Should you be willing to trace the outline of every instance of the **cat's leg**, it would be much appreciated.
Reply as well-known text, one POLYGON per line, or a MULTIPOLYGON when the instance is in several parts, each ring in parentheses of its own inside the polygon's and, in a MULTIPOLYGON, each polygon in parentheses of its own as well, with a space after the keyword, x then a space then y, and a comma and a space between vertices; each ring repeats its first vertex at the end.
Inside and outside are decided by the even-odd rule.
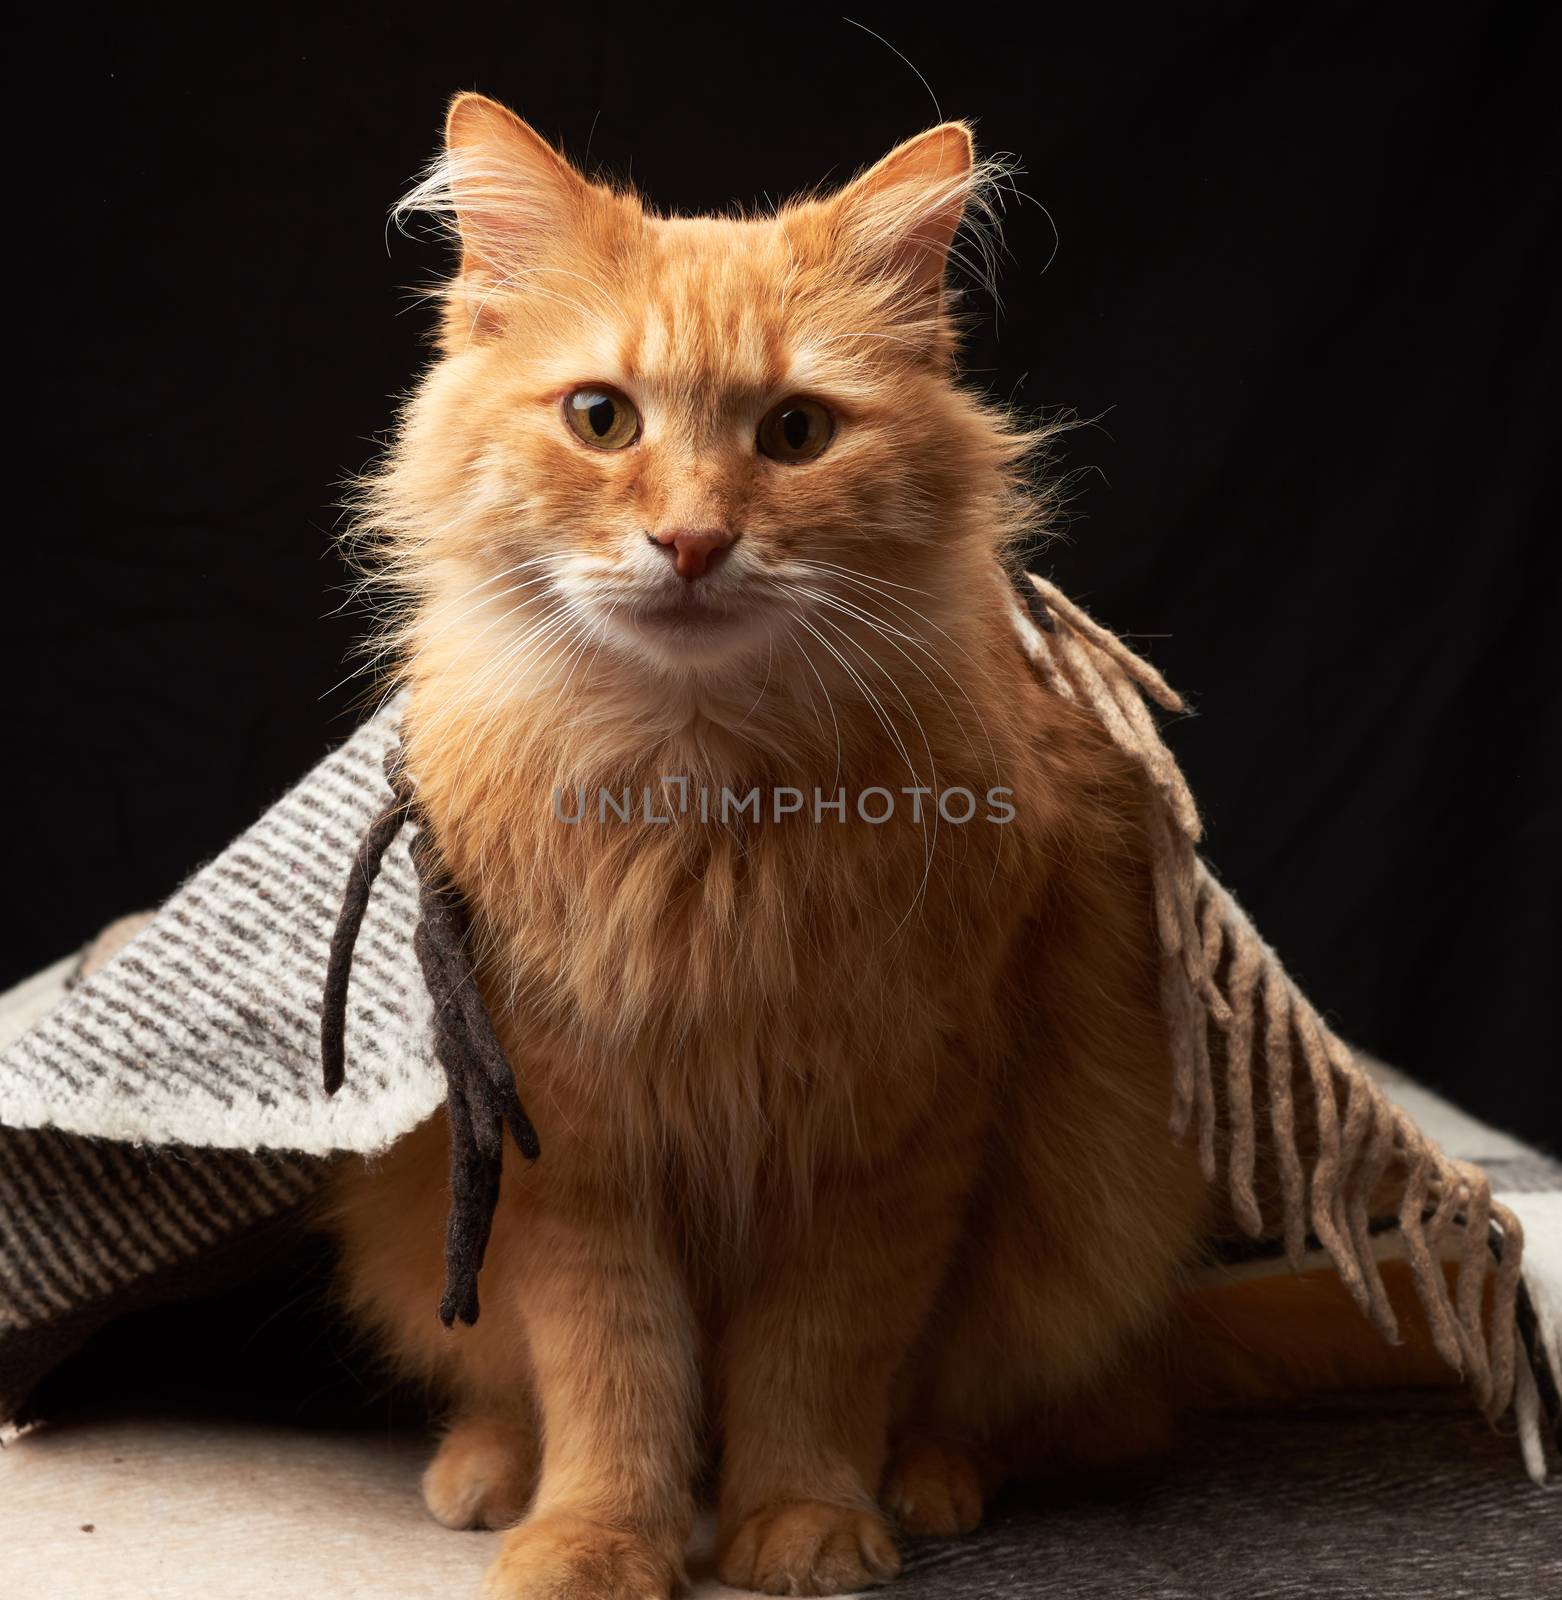
MULTIPOLYGON (((1164 1452, 1171 1440, 1175 1397, 1160 1350, 1136 1344, 1103 1369, 1096 1379, 1070 1393, 1067 1378, 1038 1374, 1028 1351, 1011 1351, 1015 1381, 1007 1397, 991 1384, 992 1403, 967 1420, 963 1432, 930 1433, 927 1419, 937 1414, 931 1403, 920 1409, 921 1423, 896 1439, 880 1500, 901 1531, 913 1537, 952 1537, 969 1533, 979 1525, 988 1500, 1004 1484, 1017 1479, 1036 1484, 1133 1467, 1164 1452)), ((943 1426, 956 1430, 961 1424, 945 1412, 943 1426)), ((1108 1346, 1120 1344, 1108 1333, 1108 1346)))
POLYGON ((880 1496, 882 1506, 902 1531, 915 1537, 928 1536, 948 1537, 973 1531, 981 1521, 985 1503, 1002 1478, 997 1455, 965 1438, 937 1438, 925 1432, 899 1440, 891 1453, 880 1496))
MULTIPOLYGON (((375 1334, 391 1365, 449 1399, 453 1419, 422 1479, 423 1500, 432 1516, 452 1528, 503 1528, 520 1520, 535 1486, 540 1448, 529 1359, 523 1342, 501 1315, 486 1315, 454 1337, 432 1315, 444 1287, 449 1140, 445 1117, 440 1113, 405 1137, 379 1160, 344 1162, 336 1173, 322 1220, 339 1244, 341 1294, 357 1321, 375 1334)), ((508 1242, 524 1235, 528 1227, 513 1174, 507 1175, 505 1192, 512 1209, 493 1243, 483 1281, 486 1294, 502 1303, 517 1267, 508 1242)))
POLYGON ((1075 852, 1017 957, 1012 982, 1016 1055, 998 1088, 982 1175, 968 1207, 958 1251, 896 1405, 897 1456, 884 1480, 888 1497, 912 1504, 908 1524, 924 1532, 953 1533, 970 1524, 973 1488, 989 1492, 1000 1480, 1150 1449, 1166 1433, 1165 1353, 1174 1307, 1200 1243, 1207 1199, 1196 1152, 1169 1133, 1173 1074, 1159 989, 1160 963, 1150 889, 1136 834, 1103 825, 1099 848, 1075 852))
POLYGON ((909 1534, 949 1536, 975 1527, 984 1500, 1006 1479, 1114 1467, 1161 1449, 1169 1436, 1171 1383, 1166 1351, 1176 1301, 1200 1234, 1204 1192, 1194 1153, 1172 1141, 1154 1096, 1155 1074, 1141 1068, 1147 1089, 1137 1092, 1127 1071, 1094 1073, 1083 1049, 1071 1062, 1064 1039, 1055 1034, 1045 1094, 1023 1085, 995 1120, 1003 1129, 969 1212, 959 1251, 898 1403, 894 1446, 882 1500, 909 1534))
POLYGON ((947 1304, 958 1307, 942 1330, 943 1338, 896 1426, 880 1500, 903 1533, 916 1537, 951 1537, 975 1530, 988 1501, 1005 1482, 1115 1469, 1160 1452, 1170 1440, 1173 1395, 1163 1341, 1171 1326, 1169 1295, 1144 1282, 1141 1302, 1116 1307, 1096 1295, 1099 1283, 1070 1282, 1067 1271, 1037 1272, 1037 1264, 1018 1251, 1007 1261, 990 1259, 992 1273, 961 1274, 947 1304), (1045 1319, 1034 1314, 1041 1304, 1051 1307, 1045 1319))
MULTIPOLYGON (((357 1323, 373 1332, 390 1365, 449 1401, 453 1419, 422 1479, 423 1499, 434 1518, 450 1528, 501 1528, 517 1522, 524 1513, 535 1483, 539 1448, 528 1356, 513 1328, 488 1315, 453 1338, 433 1317, 444 1285, 450 1139, 442 1112, 405 1137, 380 1159, 346 1161, 337 1169, 321 1220, 336 1239, 340 1252, 339 1287, 357 1323)), ((504 1227, 491 1252, 483 1284, 490 1295, 511 1273, 504 1241, 523 1221, 504 1227)))
POLYGON ((944 1160, 918 1160, 930 1134, 926 1128, 866 1174, 820 1186, 808 1221, 774 1240, 725 1335, 722 1366, 723 1451, 720 1502, 720 1576, 730 1584, 778 1594, 819 1595, 859 1589, 895 1576, 901 1562, 876 1497, 884 1462, 894 1377, 923 1324, 954 1233, 971 1160, 955 1116, 933 1136, 944 1160))
POLYGON ((697 1397, 696 1340, 686 1290, 656 1228, 644 1217, 605 1208, 567 1217, 546 1213, 528 1219, 523 1264, 508 1308, 523 1326, 543 1433, 541 1471, 530 1517, 510 1532, 485 1581, 490 1600, 643 1600, 668 1596, 681 1580, 682 1553, 691 1522, 697 1397))
POLYGON ((511 1527, 524 1517, 535 1488, 540 1460, 540 1442, 535 1421, 529 1410, 474 1407, 459 1414, 448 1427, 422 1479, 422 1493, 427 1510, 443 1525, 458 1529, 511 1527))

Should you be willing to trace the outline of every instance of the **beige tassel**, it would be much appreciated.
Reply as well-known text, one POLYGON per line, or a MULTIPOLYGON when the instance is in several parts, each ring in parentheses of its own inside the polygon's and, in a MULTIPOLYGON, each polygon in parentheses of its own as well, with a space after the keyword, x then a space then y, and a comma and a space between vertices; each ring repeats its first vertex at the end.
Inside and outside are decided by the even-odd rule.
POLYGON ((1047 581, 1029 576, 1056 628, 1046 634, 1016 604, 1015 621, 1023 648, 1048 689, 1095 712, 1113 740, 1140 763, 1159 803, 1150 828, 1155 920, 1162 951, 1161 993, 1172 1059, 1171 1129, 1177 1137, 1193 1137, 1207 1182, 1225 1181, 1237 1224, 1254 1237, 1265 1229, 1254 1183, 1258 1140, 1254 1082, 1263 1075, 1280 1196, 1279 1228, 1291 1263, 1300 1262, 1312 1231, 1357 1303, 1388 1340, 1399 1336, 1372 1244, 1374 1195, 1397 1183, 1397 1222, 1429 1332, 1444 1361, 1465 1376, 1479 1404, 1495 1418, 1511 1401, 1515 1374, 1515 1309, 1523 1240, 1517 1218, 1492 1200, 1484 1173, 1446 1157, 1390 1102, 1303 996, 1237 904, 1194 851, 1203 831, 1191 793, 1144 700, 1178 712, 1183 703, 1153 668, 1047 581), (1224 1130, 1217 1128, 1209 1037, 1211 1027, 1223 1037, 1226 1057, 1224 1130), (1298 1083, 1306 1089, 1312 1112, 1311 1149, 1300 1149, 1295 1094, 1298 1083), (1452 1295, 1444 1271, 1445 1241, 1458 1257, 1452 1295), (1482 1324, 1488 1279, 1493 1281, 1489 1315, 1482 1324), (1493 1271, 1493 1238, 1501 1251, 1493 1271))
POLYGON ((1236 943, 1228 977, 1232 1022, 1226 1033, 1227 1067, 1227 1114, 1229 1134, 1228 1188, 1234 1215, 1248 1236, 1258 1237, 1264 1228, 1254 1189, 1256 1150, 1253 1098, 1254 1004, 1256 987, 1262 971, 1262 947, 1253 940, 1236 943))
POLYGON ((1389 1107, 1376 1095, 1364 1095, 1364 1113, 1368 1123, 1366 1148, 1346 1201, 1347 1229, 1357 1260, 1362 1264, 1368 1293, 1371 1320, 1390 1343, 1401 1342, 1397 1319, 1388 1298, 1373 1246, 1370 1231, 1372 1198, 1395 1156, 1395 1123, 1389 1107))
POLYGON ((1297 1146, 1292 1081, 1292 987, 1277 963, 1270 963, 1264 973, 1263 1000, 1267 1026, 1264 1044, 1270 1108, 1271 1135, 1279 1171, 1282 1208, 1282 1234, 1288 1261, 1297 1268, 1305 1251, 1305 1213, 1306 1185, 1297 1146))

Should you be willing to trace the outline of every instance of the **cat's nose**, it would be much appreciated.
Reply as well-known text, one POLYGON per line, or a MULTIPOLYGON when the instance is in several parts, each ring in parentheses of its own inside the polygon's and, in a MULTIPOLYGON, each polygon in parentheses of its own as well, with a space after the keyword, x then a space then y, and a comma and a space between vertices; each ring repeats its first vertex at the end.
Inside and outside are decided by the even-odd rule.
POLYGON ((726 549, 734 543, 736 535, 725 529, 666 529, 650 533, 651 542, 665 548, 674 559, 678 576, 690 581, 702 577, 718 563, 726 549))

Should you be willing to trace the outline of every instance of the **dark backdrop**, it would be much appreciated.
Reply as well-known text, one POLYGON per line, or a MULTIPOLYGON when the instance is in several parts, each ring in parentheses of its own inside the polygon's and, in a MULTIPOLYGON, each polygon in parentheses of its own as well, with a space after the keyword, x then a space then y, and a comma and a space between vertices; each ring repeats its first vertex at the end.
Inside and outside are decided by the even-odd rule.
MULTIPOLYGON (((1212 859, 1346 1035, 1519 1131, 1558 1143, 1557 590, 1560 134, 1550 48, 1518 7, 1296 7, 1254 5, 939 10, 937 25, 864 7, 860 15, 921 67, 945 115, 975 117, 985 147, 1019 153, 1035 200, 1010 212, 1002 313, 985 303, 967 368, 1003 395, 1100 419, 1068 439, 1072 522, 1040 563, 1112 625, 1134 633, 1201 712, 1170 731, 1208 815, 1212 859)), ((930 93, 884 44, 837 17, 799 6, 744 7, 698 19, 660 6, 338 8, 329 20, 230 15, 205 23, 71 11, 17 48, 8 264, 22 431, 10 472, 7 642, 21 651, 9 685, 4 982, 66 952, 112 915, 159 899, 349 730, 357 701, 339 683, 355 633, 331 536, 341 475, 365 462, 425 351, 429 313, 405 292, 440 268, 434 247, 386 233, 386 208, 433 149, 447 95, 478 86, 671 207, 712 208, 841 176, 935 119, 930 93)))

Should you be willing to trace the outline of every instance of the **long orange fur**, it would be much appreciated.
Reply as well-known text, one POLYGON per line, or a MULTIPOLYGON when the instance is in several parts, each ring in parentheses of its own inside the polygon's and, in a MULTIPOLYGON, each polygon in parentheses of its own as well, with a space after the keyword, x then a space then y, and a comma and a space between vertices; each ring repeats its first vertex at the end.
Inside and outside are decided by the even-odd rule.
POLYGON ((659 218, 631 194, 587 182, 502 107, 463 95, 450 109, 446 160, 418 197, 458 232, 463 264, 445 293, 442 349, 407 410, 387 467, 366 489, 364 519, 402 599, 393 642, 409 697, 403 739, 420 800, 474 916, 484 990, 543 1143, 539 1163, 508 1161, 474 1329, 438 1327, 448 1139, 442 1117, 339 1181, 332 1209, 350 1305, 403 1366, 440 1384, 455 1418, 424 1483, 430 1510, 452 1525, 515 1524, 487 1581, 491 1597, 666 1595, 677 1586, 698 1483, 715 1475, 722 1576, 773 1593, 830 1593, 890 1578, 899 1565, 891 1529, 947 1533, 972 1526, 997 1481, 1158 1434, 1165 1395, 1153 1385, 1204 1219, 1194 1160, 1166 1136, 1168 1090, 1139 775, 1088 716, 1040 688, 1015 646, 1000 571, 1037 511, 1023 480, 1034 437, 956 382, 945 258, 988 181, 961 123, 913 139, 845 189, 754 218, 659 218), (674 775, 696 790, 1012 789, 1013 822, 953 824, 902 802, 892 820, 558 821, 553 791, 667 792, 674 775), (667 630, 634 608, 681 585, 656 535, 713 528, 733 543, 696 588, 715 613, 667 630), (800 393, 830 409, 836 434, 817 459, 785 465, 755 451, 755 427, 770 405, 800 393), (642 435, 625 450, 593 450, 563 423, 564 395, 609 384, 637 407, 642 435))

